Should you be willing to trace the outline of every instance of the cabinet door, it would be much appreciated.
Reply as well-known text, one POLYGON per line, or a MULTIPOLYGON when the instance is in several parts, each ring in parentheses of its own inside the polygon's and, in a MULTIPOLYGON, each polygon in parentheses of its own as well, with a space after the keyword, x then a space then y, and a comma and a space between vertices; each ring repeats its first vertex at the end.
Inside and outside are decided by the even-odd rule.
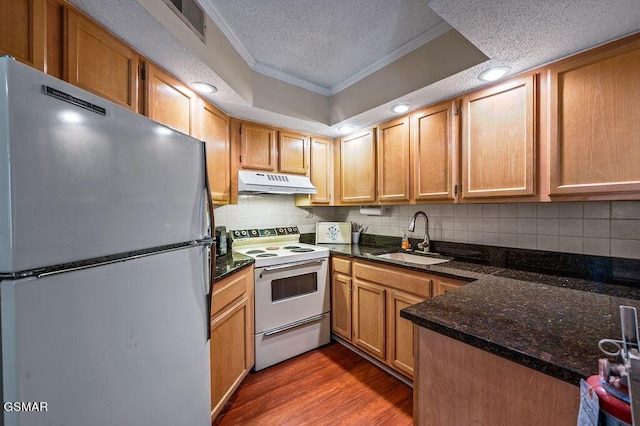
POLYGON ((550 191, 552 195, 621 194, 640 191, 640 39, 636 38, 631 41, 623 41, 568 59, 550 67, 550 132, 551 186, 550 191))
POLYGON ((413 167, 413 196, 415 200, 454 200, 454 188, 455 167, 457 160, 457 118, 454 114, 455 102, 446 102, 418 111, 411 116, 411 128, 413 167))
POLYGON ((340 187, 341 201, 345 203, 368 203, 376 201, 376 164, 375 131, 372 129, 340 140, 340 187))
POLYGON ((355 279, 354 284, 353 319, 354 343, 372 355, 382 360, 385 360, 385 292, 384 287, 355 279))
POLYGON ((535 176, 534 161, 535 137, 535 115, 534 76, 525 76, 472 93, 463 98, 462 117, 463 124, 462 145, 462 170, 463 180, 462 187, 463 199, 535 195, 534 180, 535 176))
POLYGON ((45 72, 45 46, 46 42, 45 25, 45 0, 8 0, 0 2, 0 55, 11 55, 20 61, 45 72))
POLYGON ((378 172, 377 176, 378 198, 379 201, 409 201, 409 189, 410 145, 409 136, 409 120, 408 116, 381 124, 378 128, 378 140, 377 144, 378 154, 378 172))
POLYGON ((388 299, 389 320, 387 342, 389 350, 389 360, 392 367, 411 378, 413 377, 414 367, 414 351, 413 322, 400 317, 400 311, 407 307, 421 302, 423 299, 410 294, 396 291, 390 291, 388 299))
POLYGON ((188 89, 178 80, 158 67, 151 63, 147 63, 146 67, 147 93, 146 111, 149 118, 186 134, 194 135, 193 122, 193 118, 197 108, 197 97, 194 92, 188 89))
POLYGON ((332 327, 332 331, 349 341, 352 339, 352 281, 349 276, 338 273, 332 273, 332 303, 331 307, 332 327))
POLYGON ((249 368, 246 361, 248 356, 246 343, 247 339, 254 337, 246 335, 250 331, 249 322, 249 302, 246 297, 241 299, 229 309, 212 320, 211 325, 210 357, 211 361, 211 397, 212 417, 216 416, 221 410, 228 399, 248 372, 249 368))
POLYGON ((230 167, 231 157, 230 148, 229 117, 225 114, 207 102, 201 101, 199 112, 199 121, 200 131, 197 137, 206 142, 206 153, 207 169, 211 200, 216 204, 226 204, 230 202, 230 196, 231 174, 230 167))
POLYGON ((332 170, 332 149, 333 143, 331 140, 317 137, 312 137, 310 143, 310 159, 311 163, 310 170, 310 179, 313 185, 317 188, 318 192, 310 196, 312 204, 331 204, 332 170))
POLYGON ((447 292, 454 291, 468 283, 464 281, 446 278, 439 277, 435 279, 434 292, 433 296, 436 296, 444 294, 447 292))
POLYGON ((251 123, 241 123, 240 147, 241 153, 240 164, 243 169, 262 170, 276 172, 276 132, 274 128, 259 125, 251 123))
POLYGON ((306 135, 284 131, 279 131, 278 147, 279 171, 283 173, 306 175, 308 170, 309 156, 309 139, 306 135))
POLYGON ((67 18, 66 59, 64 65, 64 74, 65 80, 72 84, 94 93, 131 110, 137 111, 138 105, 137 91, 138 73, 138 55, 134 50, 107 31, 86 17, 68 9, 67 18))

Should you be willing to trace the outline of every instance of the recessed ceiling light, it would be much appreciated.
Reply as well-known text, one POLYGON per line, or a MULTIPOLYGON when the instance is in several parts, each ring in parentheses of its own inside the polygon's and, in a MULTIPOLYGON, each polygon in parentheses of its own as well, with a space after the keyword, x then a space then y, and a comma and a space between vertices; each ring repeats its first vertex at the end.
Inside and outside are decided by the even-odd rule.
POLYGON ((410 108, 410 106, 406 104, 400 104, 393 107, 392 106, 392 111, 396 113, 402 113, 407 112, 410 108))
POLYGON ((478 77, 479 79, 490 82, 495 81, 501 78, 509 72, 511 68, 504 66, 497 67, 493 67, 486 70, 481 73, 478 77))
POLYGON ((201 93, 206 93, 208 94, 217 92, 217 88, 207 83, 197 82, 191 84, 191 87, 197 91, 201 93))
POLYGON ((343 125, 338 128, 338 131, 341 133, 348 133, 353 131, 354 129, 354 127, 350 125, 343 125))

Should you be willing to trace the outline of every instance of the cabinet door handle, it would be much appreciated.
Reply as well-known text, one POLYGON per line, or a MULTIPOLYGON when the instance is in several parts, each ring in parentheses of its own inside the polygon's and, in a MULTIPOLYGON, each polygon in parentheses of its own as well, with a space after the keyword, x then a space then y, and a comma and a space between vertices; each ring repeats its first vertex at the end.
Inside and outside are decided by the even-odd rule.
POLYGON ((291 329, 305 325, 310 323, 319 321, 325 318, 327 316, 324 314, 320 314, 318 315, 294 322, 289 324, 274 328, 265 332, 264 331, 264 336, 269 336, 284 332, 291 329))

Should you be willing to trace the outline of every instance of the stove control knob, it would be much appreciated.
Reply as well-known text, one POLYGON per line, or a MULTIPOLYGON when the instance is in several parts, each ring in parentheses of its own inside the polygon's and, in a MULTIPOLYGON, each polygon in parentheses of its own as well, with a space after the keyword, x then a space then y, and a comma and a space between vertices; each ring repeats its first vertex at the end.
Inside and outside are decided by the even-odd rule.
POLYGON ((298 233, 298 229, 295 225, 292 229, 293 229, 293 233, 298 233))
POLYGON ((236 237, 240 237, 241 233, 242 232, 238 230, 234 230, 236 231, 233 231, 233 235, 236 237))
POLYGON ((246 230, 242 230, 241 233, 242 236, 247 236, 247 232, 246 230))
POLYGON ((283 235, 281 234, 285 234, 285 229, 283 228, 278 228, 278 234, 283 235))
POLYGON ((257 230, 253 229, 254 230, 250 230, 251 236, 257 236, 258 234, 257 230))
POLYGON ((292 233, 293 231, 294 230, 290 227, 287 228, 287 233, 292 233))

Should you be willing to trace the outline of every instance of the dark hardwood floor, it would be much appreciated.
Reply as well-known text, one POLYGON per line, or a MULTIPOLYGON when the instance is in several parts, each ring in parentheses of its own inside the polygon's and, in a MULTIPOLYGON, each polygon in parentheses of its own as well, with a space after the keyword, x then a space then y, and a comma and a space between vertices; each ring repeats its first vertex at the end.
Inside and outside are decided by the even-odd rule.
POLYGON ((250 373, 231 400, 215 420, 213 425, 296 425, 412 425, 412 389, 408 386, 338 343, 332 342, 325 346, 256 373, 250 373))

